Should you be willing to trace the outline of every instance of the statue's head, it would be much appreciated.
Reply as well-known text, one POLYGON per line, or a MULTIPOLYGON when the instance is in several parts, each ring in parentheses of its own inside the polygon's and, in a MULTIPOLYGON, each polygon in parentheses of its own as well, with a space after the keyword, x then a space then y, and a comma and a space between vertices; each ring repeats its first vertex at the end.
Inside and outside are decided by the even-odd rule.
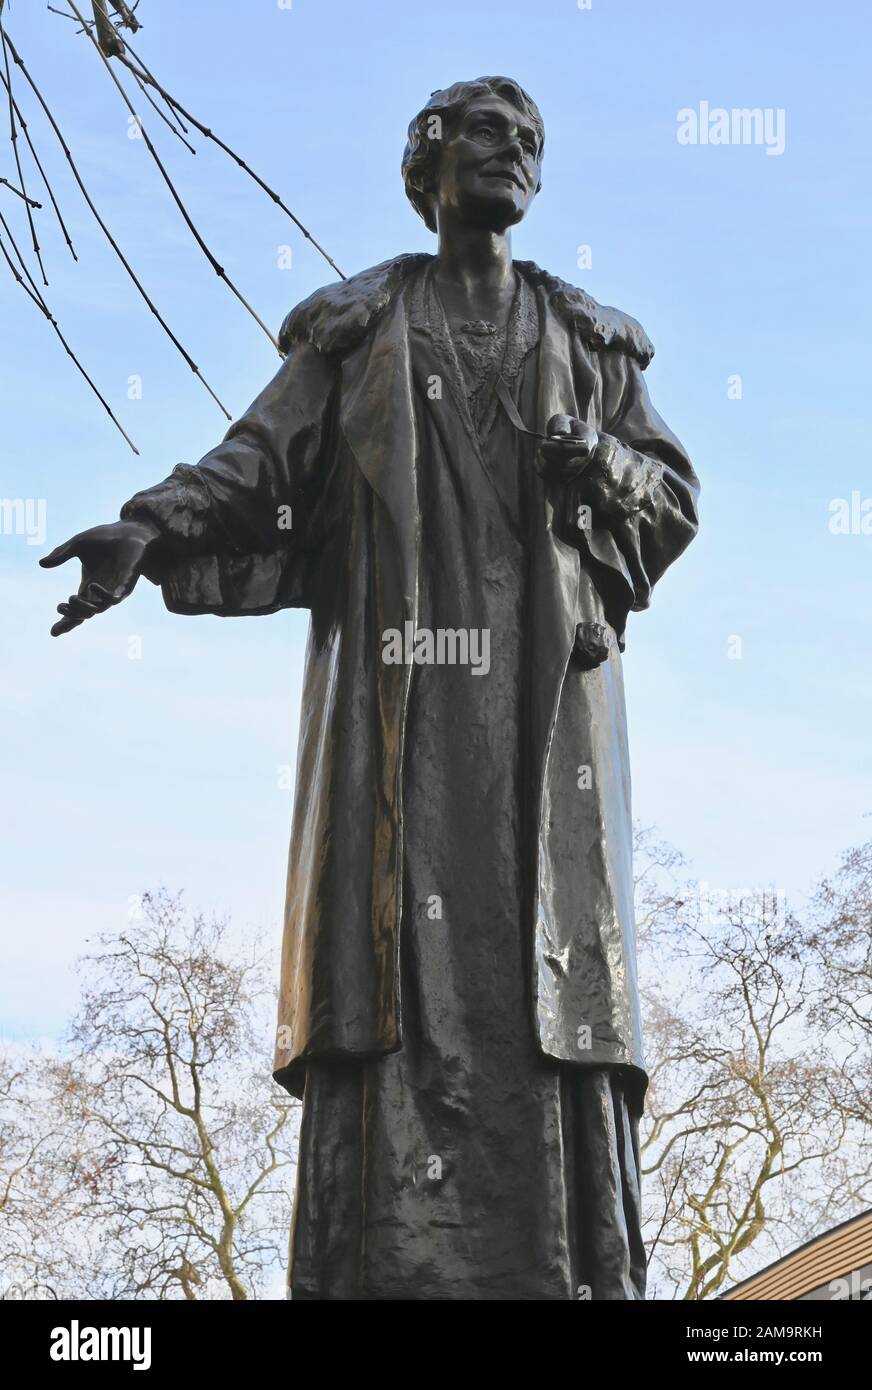
POLYGON ((410 126, 402 166, 407 196, 432 232, 437 230, 440 209, 449 209, 471 224, 501 232, 521 221, 541 185, 541 165, 544 143, 544 127, 538 107, 517 83, 504 77, 485 77, 436 91, 410 126))

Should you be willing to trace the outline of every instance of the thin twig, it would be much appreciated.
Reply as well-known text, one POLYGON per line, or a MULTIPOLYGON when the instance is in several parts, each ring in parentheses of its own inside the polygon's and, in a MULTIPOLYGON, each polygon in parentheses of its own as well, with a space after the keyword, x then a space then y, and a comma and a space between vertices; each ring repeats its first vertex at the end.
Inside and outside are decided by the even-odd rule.
POLYGON ((142 94, 152 107, 160 118, 186 147, 192 155, 196 155, 197 151, 187 140, 174 119, 166 114, 158 105, 149 92, 144 78, 138 73, 132 65, 128 65, 142 94))
POLYGON ((292 221, 303 235, 343 280, 347 278, 332 258, 308 230, 300 220, 285 204, 277 193, 230 147, 208 127, 203 124, 180 104, 157 80, 130 44, 126 42, 126 54, 120 56, 120 61, 158 91, 168 105, 181 117, 192 125, 206 138, 212 141, 228 155, 272 200, 292 221), (135 60, 136 67, 130 62, 127 53, 135 60))
MULTIPOLYGON (((188 128, 181 116, 178 109, 172 106, 167 107, 180 128, 186 135, 190 133, 188 128)), ((142 81, 149 82, 149 85, 155 85, 150 79, 142 65, 136 66, 131 64, 131 70, 138 73, 142 81)), ((164 101, 166 102, 166 97, 156 88, 164 101)))
POLYGON ((119 17, 122 25, 134 32, 138 31, 142 27, 135 16, 135 10, 139 0, 137 0, 132 9, 122 0, 108 0, 119 17))
POLYGON ((28 196, 17 188, 4 177, 0 177, 0 185, 7 187, 13 193, 32 207, 36 209, 41 209, 42 205, 37 201, 28 197, 28 196))
POLYGON ((18 246, 11 229, 2 213, 0 213, 0 225, 5 231, 23 273, 32 290, 33 295, 43 308, 47 307, 41 291, 34 278, 18 246))
POLYGON ((14 44, 7 34, 7 42, 14 61, 20 69, 40 104, 59 142, 76 181, 88 206, 116 255, 122 264, 142 297, 164 331, 228 420, 233 418, 206 380, 189 354, 169 327, 150 297, 95 206, 82 179, 61 131, 52 113, 14 44))
MULTIPOLYGON (((25 291, 51 325, 66 352, 108 414, 113 423, 135 455, 139 456, 139 451, 119 422, 108 403, 78 359, 64 337, 56 321, 41 296, 37 297, 28 287, 11 259, 0 235, 0 249, 16 281, 25 291)), ((20 252, 16 249, 20 261, 20 252)))
MULTIPOLYGON (((2 233, 0 233, 0 248, 13 275, 17 282, 40 311, 45 315, 47 307, 41 297, 30 288, 10 257, 3 242, 2 233)), ((7 226, 0 218, 0 225, 7 226)), ((21 256, 16 247, 16 255, 21 256)))
POLYGON ((6 34, 0 19, 0 46, 2 46, 7 89, 10 130, 10 135, 18 177, 20 190, 25 200, 27 216, 34 251, 42 276, 44 284, 49 284, 45 273, 26 187, 18 149, 18 137, 15 113, 13 102, 9 57, 6 34))
MULTIPOLYGON (((73 259, 78 260, 74 246, 51 186, 29 133, 28 127, 21 110, 13 94, 12 99, 18 122, 50 199, 61 230, 73 259)), ((6 86, 6 80, 4 75, 0 72, 0 78, 6 86)))
MULTIPOLYGON (((186 135, 189 129, 183 122, 188 121, 206 138, 210 140, 225 152, 270 198, 288 217, 313 247, 325 260, 342 280, 347 278, 330 255, 280 197, 240 156, 208 127, 189 112, 161 85, 139 54, 134 50, 128 39, 124 41, 125 52, 118 55, 123 65, 129 68, 133 75, 155 89, 174 113, 186 135)), ((75 16, 48 5, 51 11, 75 22, 75 16)), ((81 32, 88 27, 87 21, 83 21, 81 32)))
MULTIPOLYGON (((148 150, 184 220, 195 240, 215 272, 224 282, 280 353, 278 342, 270 330, 225 272, 204 240, 184 205, 140 118, 90 27, 85 28, 89 39, 131 114, 136 122, 148 150)), ((65 0, 69 7, 84 26, 85 22, 74 0, 65 0)))

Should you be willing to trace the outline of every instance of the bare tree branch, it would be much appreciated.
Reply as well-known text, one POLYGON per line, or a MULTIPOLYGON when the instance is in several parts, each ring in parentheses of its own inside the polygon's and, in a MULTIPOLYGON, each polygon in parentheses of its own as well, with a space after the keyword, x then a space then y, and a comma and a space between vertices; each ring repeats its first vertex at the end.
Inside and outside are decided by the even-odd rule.
POLYGON ((71 153, 50 109, 11 39, 7 34, 6 41, 14 61, 20 69, 41 106, 59 142, 76 181, 88 206, 106 238, 145 302, 166 334, 227 419, 233 418, 204 377, 190 355, 170 328, 150 297, 95 206, 81 177, 71 153))
POLYGON ((100 51, 108 57, 117 56, 123 53, 124 49, 123 41, 109 18, 106 6, 106 0, 92 0, 92 8, 100 51))
MULTIPOLYGON (((67 354, 109 416, 111 420, 134 454, 138 456, 139 452, 135 445, 121 425, 108 403, 69 345, 41 294, 36 290, 29 272, 25 272, 33 285, 33 290, 25 283, 8 254, 0 237, 0 249, 14 277, 47 319, 67 354)), ((6 232, 20 262, 24 264, 12 237, 5 219, 0 214, 0 223, 6 232)))
POLYGON ((44 285, 48 285, 31 209, 31 201, 27 194, 18 147, 18 136, 9 62, 9 52, 4 26, 0 18, 0 46, 2 50, 5 75, 5 84, 8 95, 8 105, 10 136, 18 177, 20 191, 25 203, 29 228, 31 234, 33 249, 43 280, 44 285))
POLYGON ((217 145, 253 180, 288 217, 337 274, 341 280, 346 278, 334 260, 308 230, 300 220, 283 201, 279 194, 273 189, 228 145, 209 127, 202 123, 179 103, 158 81, 131 45, 127 42, 125 55, 119 55, 124 65, 155 89, 172 109, 192 125, 205 137, 217 145), (130 62, 130 58, 135 59, 135 64, 130 62))
POLYGON ((185 137, 184 129, 182 125, 161 109, 150 93, 144 77, 139 73, 134 65, 129 63, 125 56, 121 55, 122 59, 132 74, 140 91, 159 117, 192 155, 196 155, 196 149, 185 137))
POLYGON ((54 194, 35 147, 31 139, 28 128, 20 108, 4 75, 0 72, 0 76, 12 102, 15 113, 33 159, 50 199, 61 231, 74 260, 78 259, 70 236, 54 194))
POLYGON ((32 208, 39 209, 43 206, 35 200, 30 198, 24 193, 19 190, 4 177, 0 177, 0 186, 4 186, 25 202, 29 204, 32 208))
POLYGON ((83 26, 100 59, 137 125, 149 152, 194 239, 218 277, 224 282, 279 352, 278 342, 268 327, 245 298, 217 260, 190 216, 147 131, 121 83, 118 79, 105 52, 85 21, 74 0, 65 0, 69 7, 83 26))

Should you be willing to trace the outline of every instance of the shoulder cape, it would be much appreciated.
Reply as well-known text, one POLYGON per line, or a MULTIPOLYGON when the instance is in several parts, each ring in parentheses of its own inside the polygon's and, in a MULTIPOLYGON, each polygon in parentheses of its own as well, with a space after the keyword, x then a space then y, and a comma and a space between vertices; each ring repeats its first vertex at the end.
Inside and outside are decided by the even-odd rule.
MULTIPOLYGON (((435 258, 425 253, 410 253, 393 258, 341 282, 322 287, 298 305, 286 316, 279 335, 279 349, 286 355, 295 344, 307 341, 323 353, 345 355, 359 345, 412 273, 435 258)), ((639 322, 620 310, 598 304, 590 295, 527 261, 515 261, 515 267, 533 287, 546 291, 552 307, 588 346, 599 349, 613 349, 631 356, 645 369, 654 355, 654 347, 639 322)))

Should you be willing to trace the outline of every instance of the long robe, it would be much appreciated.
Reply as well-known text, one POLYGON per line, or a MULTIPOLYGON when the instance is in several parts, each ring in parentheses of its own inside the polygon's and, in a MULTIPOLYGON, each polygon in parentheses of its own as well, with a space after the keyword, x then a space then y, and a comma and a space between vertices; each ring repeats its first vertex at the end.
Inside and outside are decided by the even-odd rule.
POLYGON ((441 369, 410 315, 408 290, 429 260, 417 256, 388 264, 300 307, 285 334, 286 366, 216 451, 130 502, 123 514, 151 516, 164 532, 164 556, 153 572, 175 610, 244 614, 302 602, 312 608, 289 876, 276 1077, 306 1096, 292 1276, 296 1297, 577 1297, 641 1296, 635 1122, 645 1084, 634 961, 629 774, 619 652, 628 609, 646 606, 653 583, 695 531, 695 477, 680 446, 650 406, 640 374, 651 348, 638 326, 530 267, 518 267, 536 299, 539 340, 516 384, 524 417, 539 429, 560 410, 589 419, 646 481, 639 500, 620 520, 579 529, 572 489, 547 489, 531 470, 529 447, 498 412, 477 448, 449 391, 436 412, 422 387, 441 369), (389 665, 380 659, 383 633, 406 625, 490 629, 493 672, 389 665), (290 506, 295 521, 289 538, 276 524, 290 506), (443 917, 421 915, 435 894, 443 917))
MULTIPOLYGON (((644 1257, 640 1225, 637 1123, 622 1082, 604 1070, 570 1071, 538 1050, 529 1006, 531 965, 525 928, 530 887, 523 846, 527 835, 527 565, 531 447, 497 406, 485 374, 480 424, 469 407, 444 320, 429 282, 420 274, 409 288, 415 406, 424 467, 418 475, 422 516, 419 627, 489 634, 488 670, 475 676, 471 665, 419 665, 412 681, 404 774, 404 906, 400 952, 404 1026, 403 1050, 377 1062, 309 1064, 291 1253, 290 1288, 299 1298, 492 1299, 638 1298, 644 1295, 644 1257), (427 393, 434 380, 445 384, 435 401, 427 393)), ((507 346, 523 410, 535 408, 536 297, 521 281, 507 346)))

